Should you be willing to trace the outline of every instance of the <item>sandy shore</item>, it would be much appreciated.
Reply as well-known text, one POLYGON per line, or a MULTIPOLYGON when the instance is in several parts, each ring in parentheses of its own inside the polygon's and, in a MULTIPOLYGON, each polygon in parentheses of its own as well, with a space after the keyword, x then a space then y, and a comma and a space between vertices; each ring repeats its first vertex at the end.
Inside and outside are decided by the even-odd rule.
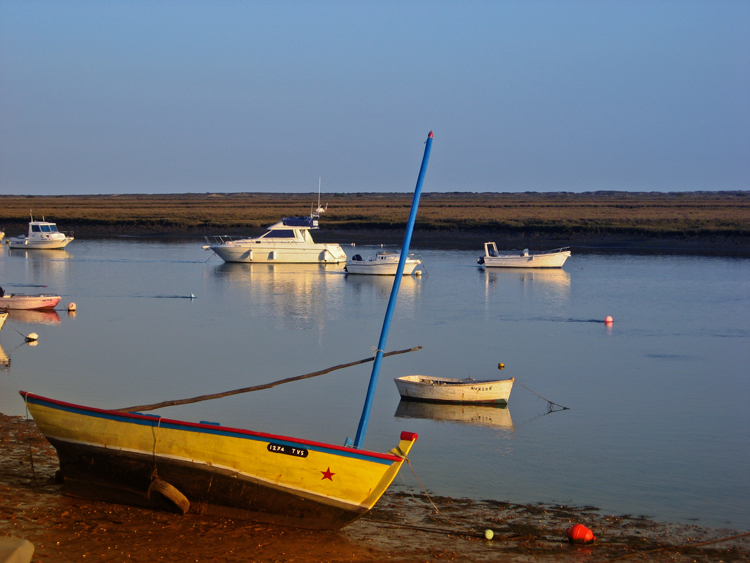
POLYGON ((357 522, 337 532, 315 532, 191 514, 182 516, 119 505, 91 502, 63 495, 54 477, 59 465, 54 451, 31 421, 0 414, 0 535, 27 539, 36 546, 33 561, 78 562, 84 561, 201 562, 253 561, 258 562, 444 561, 573 562, 636 561, 705 562, 750 561, 750 533, 654 521, 639 517, 602 515, 596 508, 547 505, 520 505, 501 502, 445 498, 394 491, 387 493, 373 511, 357 522), (573 545, 568 542, 564 531, 577 522, 591 528, 598 539, 592 545, 573 545), (494 537, 490 542, 483 537, 485 529, 493 529, 494 537))

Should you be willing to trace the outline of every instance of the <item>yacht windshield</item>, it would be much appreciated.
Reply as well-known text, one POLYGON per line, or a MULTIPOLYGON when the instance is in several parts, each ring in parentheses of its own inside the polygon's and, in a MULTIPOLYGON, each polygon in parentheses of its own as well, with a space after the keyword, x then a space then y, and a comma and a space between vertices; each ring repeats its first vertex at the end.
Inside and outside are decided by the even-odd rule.
POLYGON ((266 232, 261 238, 295 238, 295 234, 294 230, 288 229, 274 229, 266 232))

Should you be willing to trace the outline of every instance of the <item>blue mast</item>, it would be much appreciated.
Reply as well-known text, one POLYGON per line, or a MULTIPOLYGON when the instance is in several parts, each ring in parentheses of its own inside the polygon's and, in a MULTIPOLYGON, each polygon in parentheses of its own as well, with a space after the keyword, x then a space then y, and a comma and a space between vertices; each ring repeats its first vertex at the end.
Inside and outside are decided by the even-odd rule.
POLYGON ((398 294, 409 249, 418 207, 421 193, 422 185, 430 155, 433 138, 433 134, 431 131, 428 136, 407 225, 398 265, 387 308, 370 380, 363 410, 354 443, 354 448, 361 448, 367 427, 382 360, 389 330, 398 294))

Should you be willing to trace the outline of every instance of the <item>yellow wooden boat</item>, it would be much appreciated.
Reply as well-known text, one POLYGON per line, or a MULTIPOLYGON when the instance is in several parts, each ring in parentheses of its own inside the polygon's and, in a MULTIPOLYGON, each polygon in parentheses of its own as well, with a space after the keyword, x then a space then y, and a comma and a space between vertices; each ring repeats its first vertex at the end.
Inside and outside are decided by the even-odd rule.
POLYGON ((65 490, 72 494, 99 500, 156 507, 161 506, 182 512, 210 513, 312 529, 337 529, 350 523, 371 509, 393 481, 417 438, 415 433, 402 432, 398 445, 387 453, 367 451, 362 448, 388 332, 407 256, 433 136, 431 131, 427 140, 404 240, 403 250, 388 305, 362 413, 354 442, 339 446, 284 436, 225 427, 212 423, 190 423, 126 410, 151 410, 164 404, 108 410, 72 404, 22 391, 29 412, 42 432, 57 450, 65 490))
POLYGON ((187 512, 206 513, 313 529, 337 529, 350 523, 372 508, 394 479, 416 439, 416 434, 403 431, 399 445, 386 454, 205 423, 191 423, 155 416, 86 407, 43 397, 22 391, 29 411, 40 429, 57 451, 66 493, 85 498, 187 512))

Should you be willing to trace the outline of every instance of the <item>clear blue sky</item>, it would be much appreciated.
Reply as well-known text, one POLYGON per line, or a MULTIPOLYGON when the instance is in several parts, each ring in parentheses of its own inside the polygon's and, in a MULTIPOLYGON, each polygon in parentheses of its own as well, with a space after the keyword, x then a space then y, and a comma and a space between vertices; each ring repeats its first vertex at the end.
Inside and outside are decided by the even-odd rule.
POLYGON ((321 176, 323 192, 413 191, 427 133, 433 129, 435 138, 424 191, 674 191, 750 189, 750 1, 576 0, 536 1, 316 1, 0 0, 0 193, 33 195, 268 191, 275 192, 315 192, 321 176))

